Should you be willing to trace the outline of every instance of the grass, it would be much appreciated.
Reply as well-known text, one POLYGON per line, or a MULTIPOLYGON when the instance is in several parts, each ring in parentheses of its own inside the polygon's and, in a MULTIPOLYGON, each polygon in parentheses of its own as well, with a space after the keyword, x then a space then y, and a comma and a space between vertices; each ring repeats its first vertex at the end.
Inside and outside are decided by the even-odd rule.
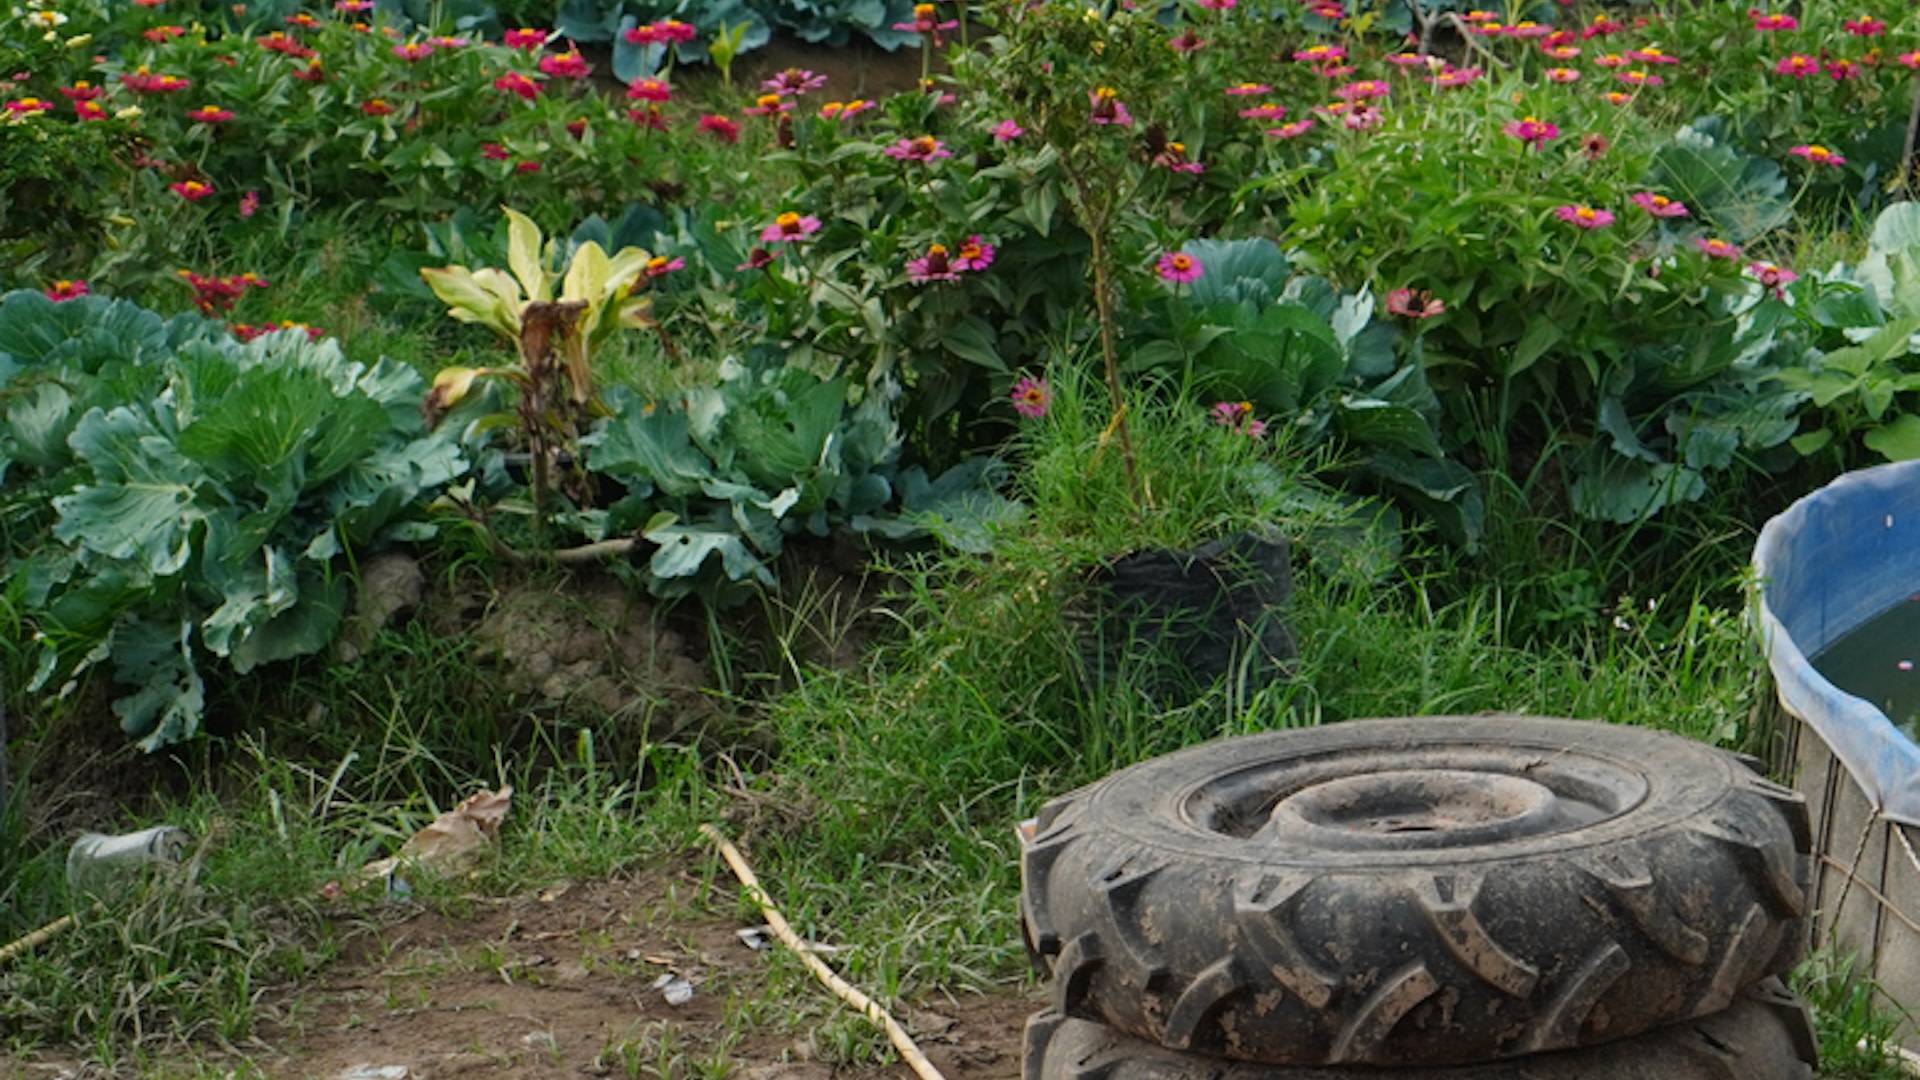
MULTIPOLYGON (((97 906, 65 894, 62 836, 8 831, 18 845, 6 936, 71 905, 81 924, 57 944, 0 967, 0 1035, 13 1050, 74 1044, 98 1062, 148 1076, 166 1052, 245 1041, 262 989, 307 978, 339 952, 343 934, 381 914, 372 897, 320 898, 474 786, 512 784, 518 792, 501 851, 477 883, 419 883, 419 901, 457 915, 477 892, 496 897, 606 876, 701 847, 697 826, 719 820, 746 846, 801 936, 846 946, 835 962, 849 980, 891 1003, 1023 985, 1029 977, 1017 922, 1016 823, 1049 798, 1137 760, 1223 734, 1371 716, 1504 710, 1666 727, 1717 744, 1753 749, 1763 686, 1732 596, 1738 582, 1696 574, 1695 590, 1631 599, 1583 592, 1587 611, 1548 634, 1515 628, 1517 597, 1584 586, 1537 576, 1490 580, 1399 550, 1368 508, 1314 486, 1311 473, 1328 465, 1209 426, 1201 409, 1143 395, 1132 407, 1137 489, 1105 428, 1098 388, 1067 364, 1054 370, 1055 409, 1024 435, 1021 491, 1030 515, 986 557, 931 552, 890 562, 885 594, 865 606, 817 584, 762 602, 756 639, 732 642, 733 663, 767 672, 738 684, 758 694, 722 702, 765 734, 757 748, 644 743, 635 750, 600 724, 555 721, 507 693, 470 651, 408 626, 386 629, 359 666, 296 666, 287 680, 224 687, 226 709, 252 721, 189 751, 190 786, 132 824, 171 821, 206 839, 193 871, 154 874, 97 906), (1288 680, 1205 687, 1174 703, 1078 675, 1091 570, 1136 548, 1182 545, 1249 527, 1273 527, 1294 542, 1297 572, 1289 615, 1300 649, 1288 680), (852 666, 821 666, 863 632, 873 641, 852 666)), ((785 1023, 819 1061, 858 1067, 888 1059, 886 1040, 863 1021, 816 1001, 797 962, 775 953, 762 986, 728 1003, 733 1028, 785 1023)), ((1822 957, 1799 979, 1818 1012, 1832 1079, 1893 1076, 1877 1049, 1892 1023, 1849 967, 1822 957)), ((725 1047, 693 1047, 669 1024, 609 1033, 599 1060, 613 1075, 726 1076, 725 1047)), ((713 859, 685 911, 751 910, 713 859)), ((1576 550, 1582 559, 1628 557, 1618 547, 1576 550)))

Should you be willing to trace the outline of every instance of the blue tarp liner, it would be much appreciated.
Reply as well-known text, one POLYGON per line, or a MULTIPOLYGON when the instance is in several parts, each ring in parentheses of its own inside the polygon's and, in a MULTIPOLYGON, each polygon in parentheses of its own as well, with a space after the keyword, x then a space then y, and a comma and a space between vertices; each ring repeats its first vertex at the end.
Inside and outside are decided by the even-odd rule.
POLYGON ((1760 581, 1755 615, 1782 706, 1813 728, 1848 770, 1883 818, 1920 826, 1920 748, 1875 705, 1834 687, 1808 660, 1848 633, 1920 590, 1920 462, 1910 460, 1850 473, 1800 500, 1765 524, 1754 550, 1753 565, 1760 581))

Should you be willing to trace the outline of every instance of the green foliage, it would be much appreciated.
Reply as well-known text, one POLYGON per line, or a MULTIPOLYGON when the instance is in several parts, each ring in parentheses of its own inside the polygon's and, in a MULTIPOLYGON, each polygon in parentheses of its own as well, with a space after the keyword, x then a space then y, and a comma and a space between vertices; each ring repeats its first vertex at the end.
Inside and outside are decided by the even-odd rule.
POLYGON ((588 440, 588 468, 625 485, 629 496, 609 509, 604 527, 613 532, 636 531, 654 547, 648 563, 649 588, 663 596, 697 591, 716 598, 738 598, 741 584, 774 584, 771 566, 790 535, 843 531, 854 536, 901 540, 931 534, 964 548, 978 550, 985 541, 983 528, 1012 509, 992 488, 997 472, 985 458, 959 465, 931 482, 920 468, 900 468, 901 436, 886 395, 874 393, 849 406, 846 381, 764 361, 726 364, 717 386, 689 390, 672 401, 644 406, 627 394, 613 395, 613 417, 588 440))
POLYGON ((86 297, 58 304, 29 291, 0 298, 0 372, 7 375, 9 434, 0 453, 53 509, 44 540, 15 553, 12 573, 28 580, 26 599, 42 647, 36 684, 55 685, 111 660, 115 679, 133 690, 114 705, 124 728, 150 750, 193 735, 205 703, 203 666, 216 656, 237 672, 317 651, 329 643, 347 604, 341 556, 428 534, 406 520, 417 498, 463 473, 466 463, 450 437, 423 435, 415 407, 422 385, 416 373, 385 360, 370 367, 347 359, 334 342, 312 343, 302 331, 283 331, 242 346, 200 319, 165 322, 125 302, 86 297))

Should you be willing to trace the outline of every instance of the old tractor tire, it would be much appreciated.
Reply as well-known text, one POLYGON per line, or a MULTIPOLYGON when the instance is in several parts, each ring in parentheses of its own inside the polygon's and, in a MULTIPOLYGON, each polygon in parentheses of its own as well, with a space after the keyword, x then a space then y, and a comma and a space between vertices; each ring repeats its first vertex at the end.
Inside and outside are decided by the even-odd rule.
POLYGON ((1727 1010, 1611 1043, 1487 1063, 1387 1071, 1368 1066, 1286 1066, 1227 1061, 1169 1050, 1127 1037, 1090 1021, 1067 1019, 1051 1009, 1030 1019, 1026 1029, 1022 1080, 1390 1080, 1395 1076, 1423 1080, 1811 1080, 1817 1066, 1817 1040, 1804 1002, 1771 978, 1743 992, 1727 1010))
POLYGON ((1598 723, 1491 715, 1369 720, 1226 739, 1148 760, 1046 804, 1023 851, 1021 908, 1029 949, 1052 978, 1057 1011, 1175 1050, 1266 1064, 1430 1065, 1481 1062, 1603 1043, 1725 1009, 1746 986, 1788 969, 1805 954, 1811 843, 1803 797, 1756 774, 1740 757, 1667 733, 1598 723))

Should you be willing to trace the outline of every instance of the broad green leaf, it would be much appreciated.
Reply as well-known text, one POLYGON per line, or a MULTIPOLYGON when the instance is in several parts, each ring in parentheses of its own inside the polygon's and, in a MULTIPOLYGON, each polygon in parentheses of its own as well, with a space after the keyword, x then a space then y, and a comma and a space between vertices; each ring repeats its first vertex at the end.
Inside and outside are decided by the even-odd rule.
POLYGON ((1285 290, 1292 268, 1290 262, 1278 245, 1263 237, 1228 241, 1201 239, 1191 240, 1181 249, 1198 261, 1203 269, 1202 276, 1188 285, 1192 302, 1202 306, 1222 302, 1251 302, 1261 307, 1273 303, 1285 290))
POLYGON ((193 530, 204 515, 195 507, 196 489, 205 474, 138 414, 124 406, 108 412, 93 409, 80 420, 69 442, 76 453, 92 467, 97 480, 53 501, 59 516, 53 528, 55 538, 113 558, 137 561, 158 577, 179 573, 191 556, 193 530))
POLYGON ((1548 316, 1542 316, 1529 319, 1524 331, 1515 347, 1510 364, 1506 373, 1508 377, 1516 376, 1528 369, 1549 350, 1561 341, 1564 335, 1564 330, 1558 321, 1548 316))
POLYGON ((826 443, 845 412, 846 385, 844 378, 799 387, 801 380, 810 381, 815 377, 798 371, 793 392, 760 393, 751 404, 734 409, 727 417, 728 436, 739 448, 739 461, 751 478, 772 491, 808 476, 819 464, 826 443))
POLYGON ((997 336, 989 323, 978 315, 969 315, 947 327, 942 340, 947 349, 966 360, 991 371, 1006 373, 1008 369, 998 350, 997 336))
POLYGON ((450 266, 442 268, 423 268, 420 274, 434 294, 449 307, 448 314, 459 321, 480 323, 511 341, 517 341, 519 333, 519 304, 510 304, 473 272, 464 267, 450 266))
POLYGON ((1902 413, 1886 424, 1867 432, 1862 441, 1867 447, 1890 461, 1904 461, 1920 458, 1920 416, 1912 413, 1902 413))
POLYGON ((1338 401, 1334 414, 1336 427, 1345 439, 1359 446, 1393 448, 1436 458, 1443 454, 1436 435, 1425 417, 1412 409, 1380 400, 1356 395, 1345 395, 1338 401))
POLYGON ((40 470, 50 470, 71 460, 71 453, 66 443, 74 423, 72 395, 59 383, 47 382, 27 388, 5 411, 6 431, 0 434, 0 440, 8 444, 10 459, 40 470))
POLYGON ((710 460, 691 442, 686 414, 675 411, 661 410, 650 412, 632 406, 607 419, 604 429, 589 448, 588 467, 595 471, 630 484, 638 482, 672 497, 699 493, 703 483, 715 478, 710 460))
POLYGON ((649 563, 650 570, 658 578, 667 579, 691 577, 699 573, 708 556, 717 553, 721 556, 723 570, 730 580, 739 581, 751 577, 769 585, 774 583, 773 575, 761 560, 747 549, 740 535, 732 530, 673 525, 647 530, 642 536, 658 546, 649 563))
POLYGON ((127 734, 140 736, 139 745, 149 752, 194 735, 204 708, 204 684, 194 662, 192 646, 193 623, 190 619, 164 620, 126 619, 113 630, 110 646, 116 681, 139 688, 132 694, 116 701, 112 707, 127 734))

